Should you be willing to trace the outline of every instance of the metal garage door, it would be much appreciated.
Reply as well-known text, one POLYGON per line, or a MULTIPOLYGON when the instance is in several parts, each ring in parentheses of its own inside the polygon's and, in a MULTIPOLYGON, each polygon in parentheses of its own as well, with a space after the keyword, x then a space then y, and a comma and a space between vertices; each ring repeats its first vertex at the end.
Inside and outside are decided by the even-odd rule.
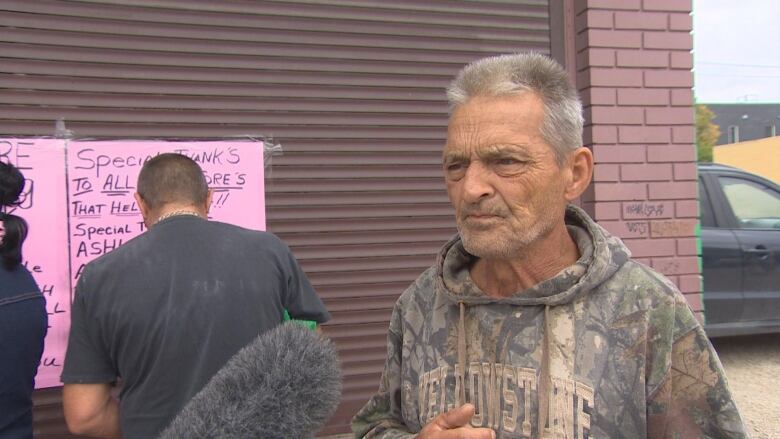
MULTIPOLYGON (((488 54, 525 50, 550 51, 548 1, 364 0, 116 0, 112 1, 0 0, 0 135, 52 136, 56 119, 62 117, 78 137, 210 137, 247 134, 270 135, 283 146, 284 156, 274 157, 267 182, 268 228, 289 243, 334 317, 324 330, 336 341, 343 364, 345 393, 342 404, 325 433, 344 432, 352 415, 376 389, 385 354, 385 334, 393 302, 412 280, 431 263, 437 248, 455 231, 440 172, 440 152, 446 128, 444 88, 461 65, 488 54)), ((36 437, 64 437, 58 389, 36 393, 36 437)))

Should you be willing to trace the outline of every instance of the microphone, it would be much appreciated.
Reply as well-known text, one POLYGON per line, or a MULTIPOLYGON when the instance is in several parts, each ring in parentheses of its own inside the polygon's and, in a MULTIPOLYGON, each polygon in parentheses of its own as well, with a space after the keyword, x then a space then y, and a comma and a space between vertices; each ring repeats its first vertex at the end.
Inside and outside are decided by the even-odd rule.
POLYGON ((331 341, 313 331, 293 322, 287 322, 262 334, 232 357, 188 403, 161 434, 160 439, 202 438, 247 439, 312 438, 333 414, 341 398, 341 374, 337 355, 331 341))

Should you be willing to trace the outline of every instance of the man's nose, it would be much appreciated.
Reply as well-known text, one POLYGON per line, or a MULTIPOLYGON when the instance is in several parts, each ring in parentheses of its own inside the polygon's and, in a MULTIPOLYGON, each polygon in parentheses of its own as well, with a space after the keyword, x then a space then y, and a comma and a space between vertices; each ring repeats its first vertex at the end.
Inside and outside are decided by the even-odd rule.
POLYGON ((468 167, 462 181, 463 192, 465 200, 470 203, 475 203, 491 196, 494 192, 494 188, 492 182, 492 174, 489 169, 480 162, 474 160, 468 167))

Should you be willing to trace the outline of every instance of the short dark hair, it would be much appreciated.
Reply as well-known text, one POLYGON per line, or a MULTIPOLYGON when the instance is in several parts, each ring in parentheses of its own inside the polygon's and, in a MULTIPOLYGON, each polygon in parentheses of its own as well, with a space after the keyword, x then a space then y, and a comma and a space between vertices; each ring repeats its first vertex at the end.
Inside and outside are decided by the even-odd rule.
POLYGON ((196 162, 184 155, 176 153, 163 153, 151 159, 144 164, 139 174, 137 185, 137 192, 151 210, 172 203, 182 203, 195 205, 205 203, 208 195, 208 186, 202 170, 196 162))

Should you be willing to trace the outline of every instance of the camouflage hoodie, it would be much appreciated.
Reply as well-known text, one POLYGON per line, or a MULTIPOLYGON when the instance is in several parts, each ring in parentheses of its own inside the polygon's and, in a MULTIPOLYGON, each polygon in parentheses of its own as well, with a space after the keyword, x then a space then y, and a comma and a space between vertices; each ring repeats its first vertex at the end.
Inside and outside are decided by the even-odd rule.
POLYGON ((410 438, 437 415, 467 401, 477 406, 472 425, 495 429, 497 438, 746 438, 745 429, 728 388, 720 362, 682 295, 670 281, 647 267, 629 259, 630 254, 619 239, 611 236, 577 207, 569 207, 566 220, 569 231, 580 249, 581 259, 552 278, 502 300, 488 297, 472 282, 468 269, 475 258, 463 249, 459 236, 444 245, 434 266, 423 273, 396 302, 389 329, 387 359, 379 390, 352 420, 356 438, 410 438), (539 425, 546 425, 544 436, 539 434, 539 425))

